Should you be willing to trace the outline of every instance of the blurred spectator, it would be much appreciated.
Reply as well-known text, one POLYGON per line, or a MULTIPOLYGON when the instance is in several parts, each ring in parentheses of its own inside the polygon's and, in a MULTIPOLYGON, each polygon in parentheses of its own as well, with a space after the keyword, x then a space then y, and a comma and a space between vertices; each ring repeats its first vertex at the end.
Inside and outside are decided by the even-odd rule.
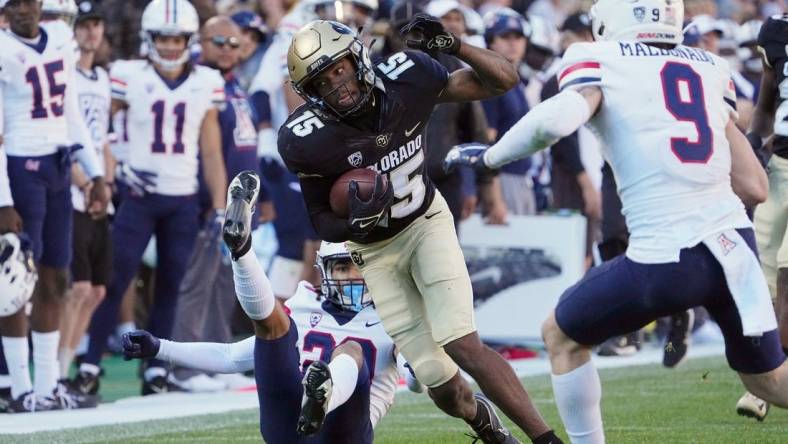
MULTIPOLYGON (((232 342, 230 327, 235 308, 235 294, 230 263, 227 254, 223 258, 221 241, 212 231, 216 228, 208 224, 199 231, 187 271, 181 283, 172 336, 174 340, 189 342, 203 341, 214 342, 232 342)), ((225 104, 218 116, 222 135, 222 149, 227 176, 229 181, 243 170, 258 170, 256 118, 246 94, 232 73, 241 60, 241 29, 228 16, 217 16, 208 20, 201 30, 200 40, 202 48, 200 63, 220 71, 225 79, 225 104)), ((187 390, 195 392, 219 390, 229 388, 253 385, 254 381, 242 375, 218 375, 213 378, 190 369, 177 367, 174 371, 174 383, 187 390)), ((206 184, 201 180, 200 198, 204 212, 211 212, 211 200, 206 184)), ((253 230, 259 220, 253 219, 253 230)))
POLYGON ((444 27, 455 35, 461 38, 467 43, 480 47, 484 47, 484 43, 482 35, 484 31, 484 24, 482 18, 477 12, 455 0, 433 0, 426 4, 425 9, 426 13, 440 19, 444 27))
POLYGON ((260 17, 251 11, 241 11, 232 15, 232 20, 241 28, 240 41, 240 62, 235 69, 235 75, 239 84, 244 91, 248 91, 254 76, 256 75, 259 68, 264 54, 270 43, 270 40, 266 38, 268 30, 260 17))
MULTIPOLYGON (((455 226, 463 219, 468 217, 475 212, 478 200, 474 186, 469 193, 463 189, 463 174, 474 174, 470 171, 456 170, 446 175, 441 167, 446 154, 456 144, 475 142, 487 142, 487 124, 482 107, 477 101, 467 103, 443 103, 435 107, 427 129, 427 137, 430 142, 430 149, 427 153, 427 173, 446 200, 454 218, 455 226)), ((392 31, 387 38, 386 47, 390 54, 405 49, 403 38, 398 30, 403 26, 417 13, 422 11, 420 2, 402 1, 392 6, 391 17, 392 31)), ((479 178, 478 184, 482 198, 485 203, 485 212, 494 223, 504 223, 506 214, 506 210, 502 200, 496 179, 489 177, 479 178)), ((463 68, 463 64, 456 58, 439 52, 437 60, 450 72, 463 68)))
POLYGON ((140 26, 143 10, 150 0, 102 0, 100 6, 105 18, 106 38, 111 49, 111 60, 140 58, 141 45, 140 26))
MULTIPOLYGON (((601 182, 601 155, 599 155, 599 143, 587 128, 581 128, 579 131, 559 141, 551 147, 552 164, 551 181, 554 208, 579 210, 587 219, 586 242, 586 266, 590 267, 593 262, 592 248, 598 239, 597 234, 602 215, 600 190, 601 182), (590 168, 590 172, 584 163, 582 153, 588 153, 590 168)), ((593 42, 590 19, 586 13, 578 13, 570 16, 565 20, 561 30, 562 49, 565 51, 574 42, 593 42)), ((558 76, 553 76, 544 86, 542 93, 543 101, 558 93, 558 76)))
MULTIPOLYGON (((515 66, 519 66, 525 55, 530 27, 523 17, 511 9, 505 8, 485 17, 486 27, 484 37, 489 49, 500 54, 515 66)), ((504 201, 509 212, 519 215, 531 215, 536 213, 536 203, 533 191, 533 182, 529 174, 531 163, 529 157, 504 165, 499 174, 504 201)), ((524 85, 520 82, 517 86, 500 96, 482 101, 488 123, 490 139, 497 141, 523 116, 529 111, 529 105, 525 96, 524 85)))

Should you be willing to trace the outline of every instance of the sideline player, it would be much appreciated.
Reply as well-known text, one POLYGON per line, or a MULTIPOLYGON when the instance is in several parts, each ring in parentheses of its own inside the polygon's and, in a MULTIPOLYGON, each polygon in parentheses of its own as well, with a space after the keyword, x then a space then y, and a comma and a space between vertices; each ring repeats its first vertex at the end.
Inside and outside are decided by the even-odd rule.
MULTIPOLYGON (((150 311, 150 331, 158 336, 167 338, 171 334, 178 292, 199 229, 198 168, 201 164, 204 178, 211 197, 215 223, 220 225, 225 201, 226 175, 222 154, 218 109, 224 102, 224 81, 216 70, 189 62, 189 47, 196 37, 198 17, 194 7, 186 0, 154 0, 146 6, 142 18, 142 32, 149 51, 147 60, 115 61, 110 72, 112 90, 112 112, 125 108, 127 115, 128 161, 118 179, 126 181, 131 190, 118 209, 112 232, 113 256, 113 275, 104 300, 93 315, 90 328, 90 345, 74 383, 84 393, 97 394, 99 365, 107 340, 117 322, 119 307, 151 236, 155 233, 157 242, 158 273, 155 282, 155 299, 150 311)), ((168 391, 167 372, 162 363, 152 360, 145 369, 142 390, 144 395, 168 391)))
MULTIPOLYGON (((112 253, 110 241, 110 225, 108 216, 92 217, 85 206, 86 198, 90 191, 91 183, 76 164, 72 168, 72 183, 71 190, 74 222, 73 251, 71 266, 71 290, 61 315, 61 334, 59 352, 60 377, 66 378, 76 350, 88 327, 92 313, 105 296, 110 273, 112 253)), ((79 48, 79 57, 76 69, 76 75, 80 109, 90 132, 99 163, 108 183, 112 184, 112 173, 114 169, 114 160, 111 155, 108 142, 110 101, 110 83, 107 71, 99 66, 94 66, 95 56, 104 38, 104 18, 94 0, 81 0, 74 22, 75 40, 79 48)))
POLYGON ((543 420, 505 359, 482 343, 475 329, 471 285, 448 206, 426 174, 424 130, 436 103, 470 101, 500 95, 518 82, 516 70, 503 56, 465 44, 445 29, 437 19, 418 13, 405 28, 409 44, 422 50, 396 53, 377 65, 371 64, 367 49, 348 26, 332 21, 314 21, 295 33, 288 55, 288 67, 294 89, 305 101, 280 129, 278 149, 289 170, 298 175, 313 225, 321 239, 333 242, 345 241, 369 288, 385 328, 424 385, 428 386, 436 405, 450 415, 464 419, 485 443, 517 442, 496 418, 491 403, 475 398, 457 365, 477 380, 483 392, 535 442, 559 442, 543 420), (338 217, 330 208, 329 191, 337 177, 351 169, 367 167, 387 176, 389 185, 384 189, 380 178, 371 199, 365 202, 358 198, 351 182, 349 218, 338 217), (471 67, 450 73, 427 54, 442 52, 453 54, 471 67))
POLYGON ((77 98, 75 57, 71 28, 59 20, 39 24, 42 3, 37 0, 0 0, 0 6, 10 25, 9 32, 0 32, 0 93, 4 128, 2 132, 7 165, 0 173, 8 178, 11 187, 0 190, 0 233, 24 231, 32 241, 35 260, 38 266, 39 280, 33 299, 33 311, 30 319, 35 377, 32 384, 28 370, 28 321, 24 310, 0 320, 3 346, 12 381, 11 411, 22 412, 96 405, 88 398, 75 396, 62 384, 58 384, 60 370, 57 361, 60 315, 68 278, 67 268, 71 260, 72 214, 70 183, 72 156, 78 160, 92 186, 86 205, 90 214, 101 215, 105 211, 109 196, 89 133, 81 114, 77 98))
MULTIPOLYGON (((331 388, 326 414, 338 407, 344 395, 356 392, 353 396, 366 396, 368 390, 359 383, 364 380, 372 381, 368 391, 371 427, 375 426, 392 405, 399 375, 397 368, 394 343, 384 330, 367 291, 365 283, 344 244, 323 242, 317 254, 316 264, 322 279, 320 289, 315 289, 307 281, 301 281, 295 294, 285 302, 282 308, 288 312, 298 336, 296 342, 300 371, 304 371, 314 362, 328 363, 331 388), (355 365, 340 355, 350 356, 355 365)), ((128 333, 124 339, 124 357, 129 358, 156 358, 182 366, 215 373, 237 373, 255 369, 255 343, 259 341, 254 336, 232 344, 175 342, 159 339, 144 331, 128 333)), ((257 269, 257 276, 264 276, 252 250, 237 261, 235 268, 250 267, 257 269)), ((264 387, 279 384, 278 380, 266 381, 264 387)), ((267 288, 262 278, 256 281, 261 288, 267 288)), ((281 358, 268 366, 281 365, 281 358)), ((301 400, 300 395, 294 394, 296 400, 301 400)), ((288 431, 293 435, 294 427, 288 431)))
POLYGON ((559 80, 562 92, 525 115, 497 144, 487 150, 458 148, 446 158, 448 164, 467 164, 493 168, 538 151, 588 122, 603 139, 604 155, 615 173, 631 238, 626 254, 595 268, 563 295, 541 329, 551 360, 553 388, 557 406, 572 443, 604 443, 601 407, 601 384, 590 358, 590 347, 610 337, 638 329, 654 319, 702 305, 718 323, 724 335, 728 362, 751 392, 781 407, 788 407, 788 372, 767 287, 756 256, 754 234, 743 204, 763 202, 768 194, 767 178, 745 136, 736 127, 735 95, 728 63, 707 51, 681 46, 682 0, 599 0, 591 10, 596 43, 577 43, 567 50, 559 80), (642 22, 626 11, 642 7, 649 15, 642 22))
MULTIPOLYGON (((784 352, 788 353, 788 235, 788 195, 788 100, 788 18, 788 14, 770 17, 763 26, 758 37, 758 45, 763 55, 764 62, 760 93, 751 124, 751 132, 746 136, 755 147, 765 145, 768 138, 774 135, 771 143, 773 155, 768 163, 769 187, 769 198, 755 209, 754 218, 758 247, 762 267, 777 310, 781 341, 784 352)), ((768 413, 769 404, 748 392, 738 402, 736 408, 739 414, 752 417, 762 421, 768 413)))

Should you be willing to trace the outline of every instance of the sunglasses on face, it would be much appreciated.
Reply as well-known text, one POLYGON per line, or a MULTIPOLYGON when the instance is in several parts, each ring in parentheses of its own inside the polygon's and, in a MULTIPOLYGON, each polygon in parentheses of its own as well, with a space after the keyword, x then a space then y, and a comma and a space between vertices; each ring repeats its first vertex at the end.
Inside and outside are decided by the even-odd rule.
POLYGON ((221 48, 227 45, 232 49, 236 49, 240 47, 240 42, 238 38, 234 37, 229 37, 219 35, 213 36, 207 39, 209 41, 216 46, 221 48))

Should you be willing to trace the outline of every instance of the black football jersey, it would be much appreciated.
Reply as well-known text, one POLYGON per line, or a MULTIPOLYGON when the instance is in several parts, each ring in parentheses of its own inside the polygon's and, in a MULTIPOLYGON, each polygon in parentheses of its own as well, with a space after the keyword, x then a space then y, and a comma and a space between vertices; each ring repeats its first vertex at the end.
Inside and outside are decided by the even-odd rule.
POLYGON ((375 66, 376 75, 382 82, 382 87, 376 87, 376 100, 383 101, 378 105, 380 113, 376 130, 363 130, 342 120, 322 117, 305 105, 295 110, 279 130, 278 149, 287 167, 300 178, 303 188, 315 189, 315 184, 320 184, 324 192, 303 194, 311 214, 330 210, 329 195, 332 184, 342 173, 355 168, 369 168, 385 175, 394 192, 394 201, 387 216, 383 218, 366 238, 353 240, 369 243, 392 237, 425 212, 433 200, 435 189, 426 172, 426 151, 425 129, 439 95, 448 82, 448 73, 444 67, 422 52, 407 51, 394 54, 375 66))
POLYGON ((774 130, 775 134, 773 148, 775 154, 788 159, 788 14, 771 16, 763 25, 758 37, 758 44, 763 52, 765 61, 774 71, 777 88, 776 109, 774 130))

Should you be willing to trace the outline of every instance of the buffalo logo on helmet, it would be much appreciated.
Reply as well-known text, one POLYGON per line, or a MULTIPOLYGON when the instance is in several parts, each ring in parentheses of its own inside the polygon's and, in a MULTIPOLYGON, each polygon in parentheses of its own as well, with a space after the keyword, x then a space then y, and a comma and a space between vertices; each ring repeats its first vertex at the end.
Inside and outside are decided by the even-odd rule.
POLYGON ((354 167, 358 167, 361 165, 363 158, 361 151, 357 151, 352 154, 347 158, 349 163, 354 167))
POLYGON ((309 320, 311 327, 315 327, 322 319, 322 313, 318 312, 311 312, 310 315, 309 320))

